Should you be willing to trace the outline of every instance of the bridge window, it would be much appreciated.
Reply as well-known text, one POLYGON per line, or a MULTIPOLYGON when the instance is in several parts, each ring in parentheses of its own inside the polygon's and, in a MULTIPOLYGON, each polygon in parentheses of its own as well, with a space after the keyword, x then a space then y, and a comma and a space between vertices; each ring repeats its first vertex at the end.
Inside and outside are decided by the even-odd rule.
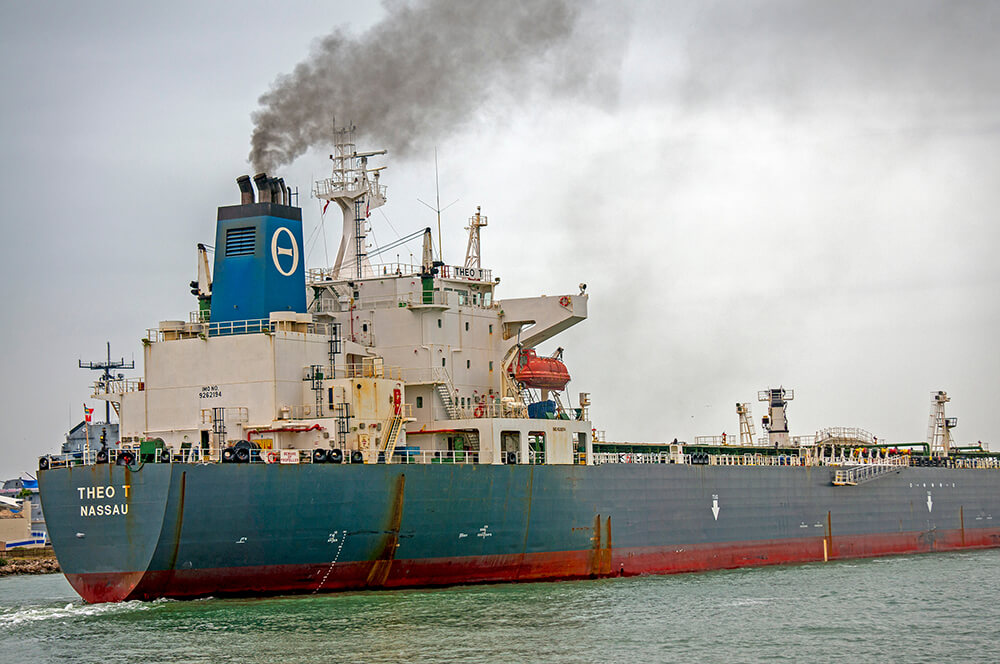
POLYGON ((417 396, 416 399, 416 407, 418 408, 422 408, 423 406, 423 397, 421 396, 417 396))

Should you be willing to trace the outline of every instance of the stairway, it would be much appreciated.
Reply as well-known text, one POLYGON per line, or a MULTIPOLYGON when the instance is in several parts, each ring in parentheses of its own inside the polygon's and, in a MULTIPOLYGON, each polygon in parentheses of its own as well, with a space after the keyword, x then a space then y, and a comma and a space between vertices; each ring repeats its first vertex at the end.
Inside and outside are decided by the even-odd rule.
POLYGON ((384 453, 384 458, 386 463, 390 463, 398 441, 400 432, 402 428, 403 418, 398 414, 393 414, 390 418, 387 424, 382 447, 380 451, 384 453))
POLYGON ((834 486, 854 486, 868 482, 883 476, 891 472, 898 470, 904 466, 893 464, 869 464, 843 469, 839 469, 835 471, 833 482, 834 486))
POLYGON ((438 393, 444 405, 450 419, 457 419, 459 414, 458 408, 454 401, 450 390, 447 384, 443 382, 438 382, 435 386, 438 393))

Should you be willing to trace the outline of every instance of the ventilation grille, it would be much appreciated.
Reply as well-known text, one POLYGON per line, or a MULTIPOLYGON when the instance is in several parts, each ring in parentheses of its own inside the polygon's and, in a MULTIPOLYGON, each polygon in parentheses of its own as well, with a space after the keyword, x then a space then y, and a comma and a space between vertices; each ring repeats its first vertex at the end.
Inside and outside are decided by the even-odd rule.
POLYGON ((255 227, 248 227, 246 228, 240 228, 228 229, 226 233, 225 256, 229 257, 233 256, 250 255, 254 254, 255 248, 255 227))

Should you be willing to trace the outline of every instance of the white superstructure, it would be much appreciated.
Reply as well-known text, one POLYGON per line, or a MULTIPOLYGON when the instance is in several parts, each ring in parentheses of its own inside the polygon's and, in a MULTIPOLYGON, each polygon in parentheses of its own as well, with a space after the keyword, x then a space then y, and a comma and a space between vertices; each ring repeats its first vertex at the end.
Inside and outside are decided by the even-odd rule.
MULTIPOLYGON (((337 203, 343 214, 343 232, 334 266, 308 270, 305 275, 306 311, 272 311, 266 317, 248 320, 205 320, 204 312, 184 321, 164 321, 144 338, 145 377, 141 379, 119 380, 98 388, 96 396, 113 401, 120 413, 122 444, 128 446, 149 438, 161 438, 173 451, 216 458, 226 447, 245 440, 277 459, 281 450, 339 450, 345 458, 373 462, 461 460, 485 463, 585 463, 591 454, 591 427, 584 404, 575 409, 554 394, 554 413, 529 402, 548 393, 535 393, 506 373, 519 348, 530 349, 586 318, 588 297, 585 293, 500 300, 495 296, 499 280, 479 264, 479 227, 486 224, 478 209, 473 219, 476 261, 460 265, 441 264, 428 249, 422 265, 372 263, 365 241, 368 211, 385 202, 385 187, 379 183, 380 168, 369 168, 367 159, 385 152, 355 152, 352 131, 338 132, 332 177, 315 183, 314 196, 337 203)), ((263 254, 284 275, 295 269, 289 261, 303 255, 302 246, 284 246, 295 234, 280 227, 265 244, 263 254)), ((241 245, 217 239, 217 275, 221 251, 237 253, 241 245)), ((250 228, 235 228, 233 236, 251 251, 250 228)), ((243 190, 247 216, 262 206, 243 190)), ((221 299, 217 282, 211 297, 221 299)))

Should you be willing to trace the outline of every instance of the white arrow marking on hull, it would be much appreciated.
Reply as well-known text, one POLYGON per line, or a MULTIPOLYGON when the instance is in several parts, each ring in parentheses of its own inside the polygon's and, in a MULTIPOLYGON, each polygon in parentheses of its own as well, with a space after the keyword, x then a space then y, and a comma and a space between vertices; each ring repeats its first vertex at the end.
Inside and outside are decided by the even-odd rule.
POLYGON ((932 501, 932 497, 930 492, 928 492, 927 499, 927 503, 928 511, 931 512, 933 503, 932 501))
POLYGON ((717 521, 720 511, 718 497, 717 495, 713 495, 713 502, 711 510, 713 514, 714 519, 717 521))

